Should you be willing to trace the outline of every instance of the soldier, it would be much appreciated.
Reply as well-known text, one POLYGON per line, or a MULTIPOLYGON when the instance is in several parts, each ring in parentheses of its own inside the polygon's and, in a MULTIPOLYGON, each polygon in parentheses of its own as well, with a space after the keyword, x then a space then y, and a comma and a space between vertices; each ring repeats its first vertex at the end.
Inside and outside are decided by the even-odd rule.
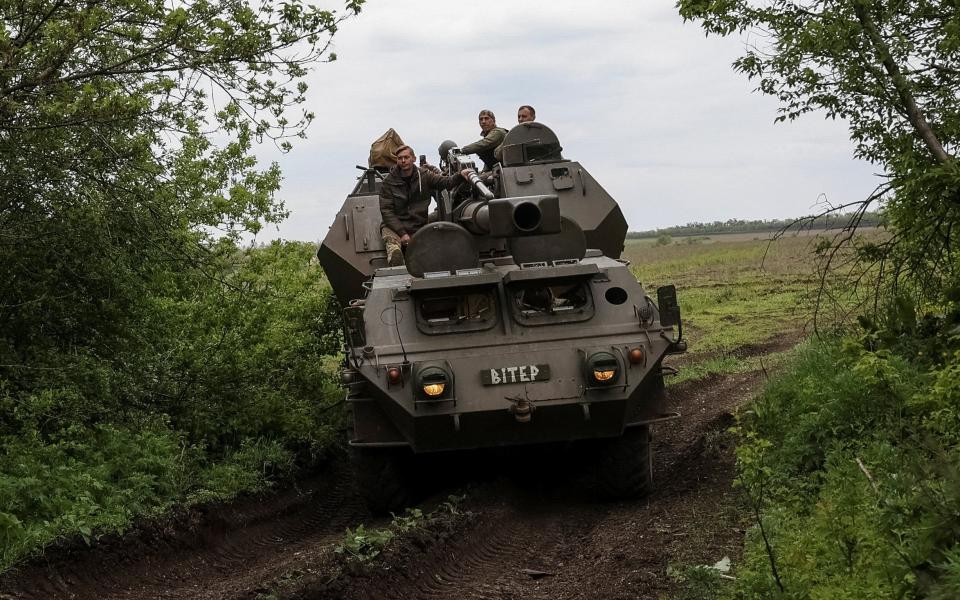
POLYGON ((388 266, 404 265, 403 249, 409 242, 412 235, 428 222, 428 212, 432 190, 443 189, 451 189, 464 182, 469 172, 469 168, 451 176, 443 176, 425 167, 415 166, 415 151, 405 144, 396 150, 397 164, 391 168, 380 187, 379 200, 382 219, 381 234, 386 247, 388 266))
POLYGON ((475 154, 484 162, 484 171, 490 171, 498 160, 495 155, 495 151, 502 143, 507 132, 505 128, 497 127, 494 112, 484 109, 479 112, 479 123, 483 137, 479 140, 462 148, 461 151, 465 154, 475 154))
POLYGON ((533 121, 536 119, 536 111, 532 106, 524 105, 519 107, 517 116, 518 120, 518 124, 526 122, 533 121))

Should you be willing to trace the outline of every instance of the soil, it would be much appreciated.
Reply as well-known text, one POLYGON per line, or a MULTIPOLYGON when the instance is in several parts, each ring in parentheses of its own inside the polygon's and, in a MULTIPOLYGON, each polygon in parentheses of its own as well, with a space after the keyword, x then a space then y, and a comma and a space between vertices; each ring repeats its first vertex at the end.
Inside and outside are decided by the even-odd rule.
POLYGON ((680 419, 656 424, 653 429, 655 491, 643 500, 602 503, 564 478, 558 455, 514 453, 505 457, 459 457, 454 465, 439 466, 434 493, 419 506, 428 514, 451 494, 465 495, 454 510, 436 510, 416 529, 393 540, 379 557, 363 563, 333 552, 348 527, 383 528, 389 521, 372 517, 357 497, 346 457, 331 460, 323 472, 291 489, 221 505, 191 510, 159 522, 142 523, 128 536, 100 538, 90 548, 81 542, 48 550, 45 555, 0 577, 0 599, 93 599, 174 598, 205 600, 235 598, 425 598, 545 598, 663 598, 678 594, 681 583, 667 572, 690 565, 712 565, 727 556, 736 564, 741 554, 746 510, 732 483, 734 472, 733 439, 726 431, 733 423, 733 413, 762 387, 764 372, 712 377, 668 387, 671 409, 684 414, 680 419), (470 473, 469 480, 457 480, 446 473, 470 473))

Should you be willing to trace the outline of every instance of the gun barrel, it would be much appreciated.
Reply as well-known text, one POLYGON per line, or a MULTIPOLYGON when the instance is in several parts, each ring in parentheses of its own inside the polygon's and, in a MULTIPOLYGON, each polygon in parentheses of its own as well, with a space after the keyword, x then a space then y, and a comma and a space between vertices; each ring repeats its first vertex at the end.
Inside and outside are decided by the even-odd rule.
POLYGON ((539 195, 533 196, 504 198, 489 200, 474 200, 463 203, 458 207, 455 221, 472 233, 494 237, 509 238, 523 236, 560 233, 561 229, 561 219, 558 196, 554 195, 539 195))
POLYGON ((491 200, 494 198, 494 194, 489 189, 482 181, 475 171, 471 170, 468 176, 468 179, 475 189, 487 200, 491 200))
POLYGON ((485 235, 489 233, 490 229, 488 203, 485 201, 468 201, 459 208, 459 216, 458 223, 474 234, 479 235, 485 235))

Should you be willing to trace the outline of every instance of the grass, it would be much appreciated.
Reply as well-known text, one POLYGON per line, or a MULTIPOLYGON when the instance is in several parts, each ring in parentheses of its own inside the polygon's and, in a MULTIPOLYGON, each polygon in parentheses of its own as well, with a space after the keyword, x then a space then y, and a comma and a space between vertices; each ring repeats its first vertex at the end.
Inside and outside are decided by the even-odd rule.
POLYGON ((694 355, 693 360, 680 369, 678 375, 669 380, 669 384, 674 385, 687 381, 704 379, 712 375, 730 374, 775 369, 784 363, 788 355, 788 351, 778 351, 747 357, 742 357, 731 354, 719 356, 706 357, 694 355))
POLYGON ((755 355, 744 357, 732 352, 740 348, 764 344, 784 336, 799 337, 811 322, 819 280, 815 272, 814 246, 818 238, 806 235, 785 237, 771 242, 766 234, 744 235, 734 234, 692 238, 676 238, 669 245, 657 244, 655 240, 627 240, 623 257, 630 262, 633 273, 653 296, 656 287, 672 283, 677 286, 685 335, 690 347, 680 376, 672 379, 671 383, 706 377, 712 374, 742 372, 770 366, 775 361, 755 355))

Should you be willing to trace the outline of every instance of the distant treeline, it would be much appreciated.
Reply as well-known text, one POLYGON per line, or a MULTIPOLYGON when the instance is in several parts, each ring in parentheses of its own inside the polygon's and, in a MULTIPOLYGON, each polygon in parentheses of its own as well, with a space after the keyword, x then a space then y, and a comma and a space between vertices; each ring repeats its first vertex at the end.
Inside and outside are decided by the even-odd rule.
MULTIPOLYGON (((655 238, 662 235, 677 236, 692 236, 722 234, 765 232, 777 231, 789 227, 794 230, 799 228, 821 230, 835 229, 844 227, 850 220, 851 214, 823 215, 814 219, 752 220, 732 219, 707 223, 693 222, 685 225, 637 232, 628 232, 627 239, 655 238)), ((866 212, 859 223, 859 227, 876 227, 883 223, 879 212, 866 212)))

